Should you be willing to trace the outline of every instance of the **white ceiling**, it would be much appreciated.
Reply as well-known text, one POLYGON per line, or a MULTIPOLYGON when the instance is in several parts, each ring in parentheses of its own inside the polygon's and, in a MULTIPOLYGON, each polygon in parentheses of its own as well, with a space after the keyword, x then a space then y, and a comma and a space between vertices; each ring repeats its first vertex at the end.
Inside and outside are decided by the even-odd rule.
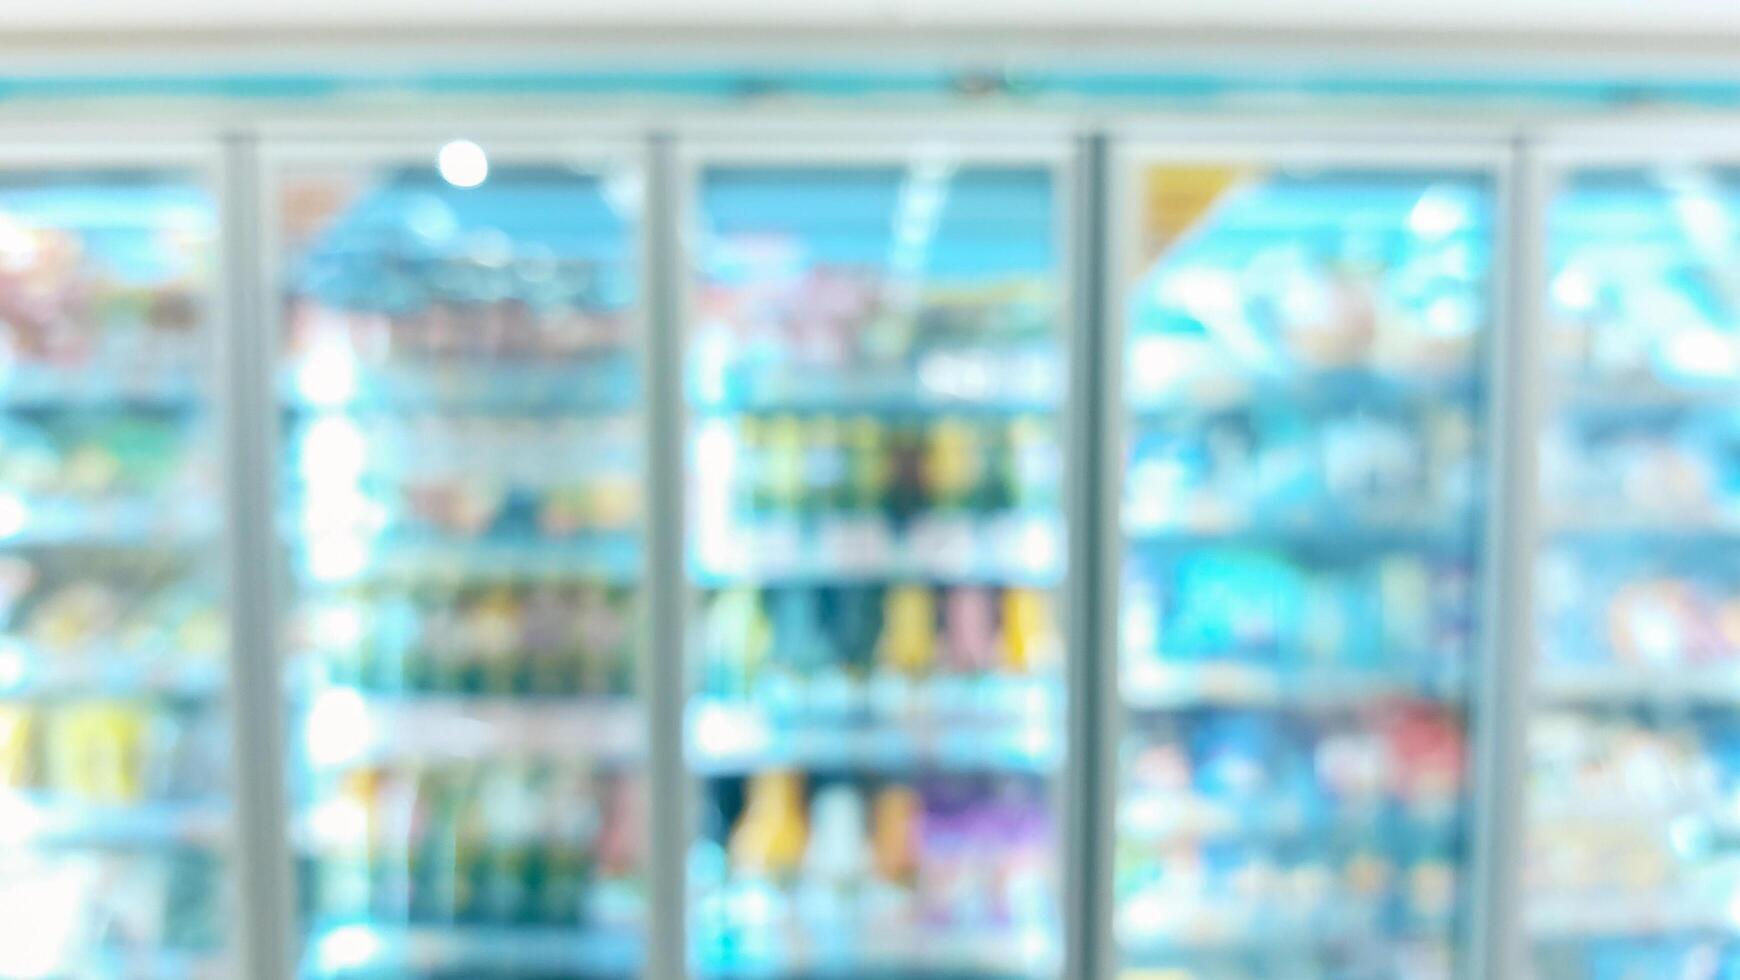
POLYGON ((725 26, 740 27, 935 27, 1001 29, 1205 28, 1279 32, 1290 30, 1502 32, 1626 35, 1632 32, 1740 39, 1740 0, 490 0, 181 0, 0 0, 0 34, 47 33, 101 34, 144 29, 175 32, 289 29, 508 28, 534 26, 633 28, 725 26))

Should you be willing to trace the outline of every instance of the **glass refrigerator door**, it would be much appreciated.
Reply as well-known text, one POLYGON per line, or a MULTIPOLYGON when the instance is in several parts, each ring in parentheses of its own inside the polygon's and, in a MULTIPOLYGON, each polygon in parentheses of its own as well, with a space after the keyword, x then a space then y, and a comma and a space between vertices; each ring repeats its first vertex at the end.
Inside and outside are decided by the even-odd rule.
POLYGON ((1475 639, 1475 590, 1482 526, 1481 354, 1491 317, 1495 184, 1484 166, 1284 165, 1253 156, 1179 161, 1135 156, 1125 170, 1131 237, 1125 301, 1123 545, 1117 661, 1122 718, 1117 767, 1114 933, 1122 977, 1424 979, 1450 976, 1469 861, 1466 695, 1475 639))
POLYGON ((1540 465, 1542 545, 1536 577, 1536 705, 1530 731, 1528 888, 1535 975, 1542 980, 1598 976, 1727 977, 1740 970, 1740 701, 1740 338, 1740 166, 1571 166, 1560 173, 1549 201, 1544 335, 1547 392, 1540 465))
POLYGON ((277 173, 272 207, 282 245, 281 517, 291 569, 286 647, 303 977, 363 976, 596 978, 633 975, 641 956, 645 718, 636 692, 641 442, 637 361, 638 171, 563 158, 495 159, 464 143, 374 165, 286 159, 277 173))
POLYGON ((685 758, 698 788, 699 816, 689 860, 693 970, 707 976, 1002 977, 1055 975, 1059 960, 1060 777, 1065 753, 1059 603, 1064 551, 1059 469, 1066 339, 1061 174, 1049 159, 989 160, 915 153, 859 162, 710 158, 694 170, 685 360, 689 480, 687 564, 691 589, 685 758))
POLYGON ((225 977, 230 810, 226 782, 230 728, 224 705, 228 635, 222 600, 225 571, 213 377, 216 208, 203 180, 192 172, 107 170, 0 174, 0 974, 9 977, 225 977))

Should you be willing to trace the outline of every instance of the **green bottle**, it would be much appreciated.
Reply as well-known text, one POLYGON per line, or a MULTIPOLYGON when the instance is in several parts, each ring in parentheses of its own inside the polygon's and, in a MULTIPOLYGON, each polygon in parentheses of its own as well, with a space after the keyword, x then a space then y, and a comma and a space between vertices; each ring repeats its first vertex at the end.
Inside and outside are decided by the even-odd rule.
POLYGON ((805 434, 805 473, 802 506, 807 515, 818 516, 833 510, 842 494, 849 473, 840 422, 829 416, 822 416, 809 421, 805 434))
POLYGON ((806 494, 804 427, 802 421, 794 416, 779 416, 768 422, 766 447, 764 453, 764 464, 770 502, 772 511, 788 514, 798 513, 802 510, 806 494))
POLYGON ((424 820, 412 860, 412 914, 414 920, 435 923, 451 923, 457 921, 458 903, 458 884, 457 877, 460 786, 450 773, 430 769, 422 774, 421 789, 424 820))
POLYGON ((845 424, 844 438, 848 472, 839 490, 839 505, 842 509, 864 513, 876 512, 884 506, 892 477, 892 461, 887 431, 883 425, 871 416, 856 417, 845 424))
POLYGON ((460 922, 476 922, 486 918, 484 902, 492 869, 492 858, 484 792, 485 786, 476 769, 467 766, 457 783, 460 800, 455 833, 454 862, 454 920, 460 922))

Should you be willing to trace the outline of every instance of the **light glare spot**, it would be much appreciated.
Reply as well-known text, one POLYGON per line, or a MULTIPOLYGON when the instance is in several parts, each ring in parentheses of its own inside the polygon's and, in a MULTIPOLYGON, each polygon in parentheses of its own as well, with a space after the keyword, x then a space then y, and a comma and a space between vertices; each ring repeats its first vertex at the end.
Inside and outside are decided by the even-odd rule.
POLYGON ((489 164, 484 150, 477 143, 467 140, 455 140, 444 145, 438 153, 437 166, 442 178, 451 185, 462 188, 476 187, 484 182, 488 176, 489 164))

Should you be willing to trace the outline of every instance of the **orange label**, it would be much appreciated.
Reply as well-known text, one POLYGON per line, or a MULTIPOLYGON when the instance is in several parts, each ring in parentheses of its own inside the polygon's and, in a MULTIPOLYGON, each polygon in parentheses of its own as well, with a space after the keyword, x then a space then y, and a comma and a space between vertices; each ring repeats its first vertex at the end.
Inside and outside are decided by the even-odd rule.
POLYGON ((1153 165, 1144 172, 1143 191, 1144 208, 1143 241, 1145 258, 1149 260, 1156 258, 1193 227, 1221 200, 1250 174, 1251 168, 1212 164, 1153 165))

